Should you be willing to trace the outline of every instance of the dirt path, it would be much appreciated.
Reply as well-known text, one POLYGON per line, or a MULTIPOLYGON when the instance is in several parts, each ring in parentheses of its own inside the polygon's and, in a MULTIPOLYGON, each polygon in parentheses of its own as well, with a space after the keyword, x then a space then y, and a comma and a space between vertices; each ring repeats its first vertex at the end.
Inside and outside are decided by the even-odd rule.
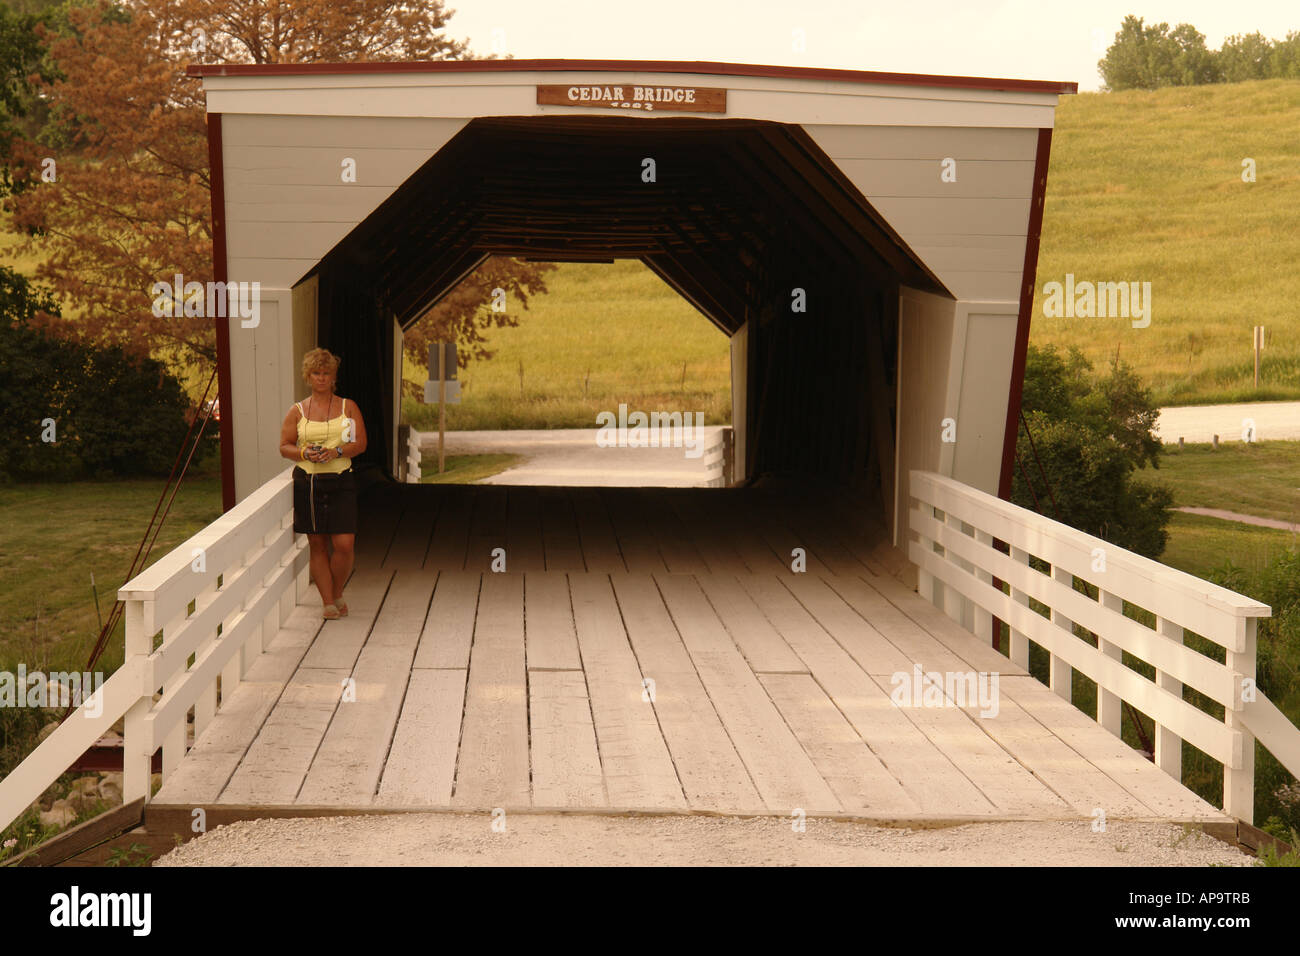
POLYGON ((415 866, 688 865, 977 866, 1251 866, 1251 857, 1202 833, 1167 824, 1110 822, 1103 833, 1092 832, 1091 821, 1044 823, 995 823, 926 830, 908 830, 808 819, 805 833, 792 832, 791 821, 777 818, 740 819, 682 815, 635 817, 587 815, 519 814, 508 818, 504 832, 493 832, 491 819, 481 814, 396 814, 247 821, 220 827, 162 857, 155 865, 415 866))
POLYGON ((1179 507, 1174 509, 1179 512, 1212 517, 1244 523, 1256 526, 1294 532, 1300 532, 1300 524, 1295 524, 1275 519, 1264 518, 1225 510, 1197 507, 1179 507))

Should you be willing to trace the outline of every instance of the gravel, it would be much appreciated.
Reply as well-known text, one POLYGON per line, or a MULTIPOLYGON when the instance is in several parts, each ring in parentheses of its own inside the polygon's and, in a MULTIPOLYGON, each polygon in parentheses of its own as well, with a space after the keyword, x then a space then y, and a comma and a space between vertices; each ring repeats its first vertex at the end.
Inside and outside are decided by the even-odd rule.
POLYGON ((334 817, 264 819, 221 826, 161 857, 156 866, 492 866, 617 865, 1048 866, 1250 866, 1252 857, 1201 832, 1167 824, 1109 821, 1104 832, 1093 832, 1090 820, 1075 822, 978 823, 937 829, 912 830, 808 818, 804 832, 794 832, 791 820, 779 818, 738 818, 682 815, 626 816, 538 813, 511 815, 499 833, 485 814, 401 813, 334 817))

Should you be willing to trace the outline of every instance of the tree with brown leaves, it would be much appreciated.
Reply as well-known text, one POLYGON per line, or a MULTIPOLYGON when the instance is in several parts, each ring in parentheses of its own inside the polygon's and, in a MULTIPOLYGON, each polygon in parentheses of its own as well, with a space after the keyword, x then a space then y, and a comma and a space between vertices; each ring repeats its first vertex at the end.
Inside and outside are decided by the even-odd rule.
MULTIPOLYGON (((27 185, 7 200, 13 226, 28 236, 19 249, 44 257, 36 276, 48 282, 73 318, 43 317, 43 323, 58 334, 164 357, 176 367, 215 359, 215 334, 210 318, 153 316, 151 286, 178 273, 201 280, 211 278, 212 235, 205 113, 200 81, 184 75, 190 63, 274 63, 458 59, 468 55, 468 47, 442 33, 450 14, 439 0, 394 3, 389 0, 218 0, 126 0, 122 4, 98 3, 69 7, 63 30, 41 32, 55 76, 32 78, 52 117, 41 137, 17 144, 11 165, 27 185)), ((475 354, 484 355, 479 330, 490 324, 514 324, 515 319, 488 309, 492 290, 501 287, 523 299, 545 290, 542 265, 493 258, 445 299, 431 317, 440 334, 455 333, 475 354)), ((422 354, 427 334, 420 330, 407 345, 413 358, 422 354)))

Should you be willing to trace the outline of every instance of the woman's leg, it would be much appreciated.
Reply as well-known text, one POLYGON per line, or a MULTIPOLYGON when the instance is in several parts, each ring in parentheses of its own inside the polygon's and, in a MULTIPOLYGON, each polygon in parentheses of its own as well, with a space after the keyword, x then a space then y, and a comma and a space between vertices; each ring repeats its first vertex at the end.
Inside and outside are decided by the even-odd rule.
POLYGON ((323 605, 334 604, 335 598, 330 556, 327 551, 328 536, 324 534, 307 534, 310 552, 309 564, 311 575, 321 596, 323 605))
POLYGON ((329 536, 332 547, 332 553, 329 558, 329 566, 335 586, 335 600, 341 599, 343 590, 353 568, 354 558, 354 543, 355 535, 351 533, 345 534, 333 534, 329 536))

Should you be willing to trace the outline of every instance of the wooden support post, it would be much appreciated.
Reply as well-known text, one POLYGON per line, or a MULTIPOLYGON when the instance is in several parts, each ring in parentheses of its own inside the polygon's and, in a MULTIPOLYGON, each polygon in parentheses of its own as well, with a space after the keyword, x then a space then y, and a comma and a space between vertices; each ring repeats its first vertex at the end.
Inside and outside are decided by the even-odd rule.
MULTIPOLYGON (((981 606, 975 605, 973 609, 973 618, 972 629, 976 636, 992 646, 997 646, 994 637, 994 619, 992 613, 986 610, 981 606)), ((981 544, 992 550, 994 541, 993 536, 977 528, 974 531, 975 540, 981 544)), ((993 575, 982 567, 977 565, 974 570, 976 578, 983 583, 993 587, 993 575)))
MULTIPOLYGON (((1049 684, 1053 692, 1067 701, 1072 701, 1072 667, 1068 662, 1055 654, 1051 654, 1049 668, 1049 684)), ((1057 608, 1051 608, 1051 621, 1074 640, 1073 621, 1065 617, 1057 608)), ((1063 586, 1073 588, 1074 579, 1071 573, 1053 565, 1052 577, 1063 586)))
MULTIPOLYGON (((1243 736, 1241 765, 1237 767, 1224 766, 1224 811, 1245 823, 1253 824, 1255 763, 1255 738, 1243 724, 1238 713, 1229 707, 1225 711, 1225 723, 1231 729, 1239 731, 1243 736)), ((1244 637, 1244 651, 1238 652, 1228 649, 1226 655, 1226 666, 1252 681, 1256 678, 1257 618, 1238 618, 1237 625, 1244 637)))
POLYGON ((445 472, 444 444, 445 436, 446 379, 445 343, 439 342, 438 347, 438 355, 439 377, 438 387, 439 397, 439 428, 438 451, 439 475, 445 472))
MULTIPOLYGON (((126 804, 140 798, 149 799, 152 768, 152 751, 145 743, 146 730, 145 719, 152 705, 152 694, 156 688, 142 686, 140 699, 130 707, 124 717, 123 772, 123 799, 126 804)), ((148 656, 152 651, 152 633, 145 633, 152 624, 152 614, 145 614, 144 602, 132 600, 125 605, 126 644, 125 651, 126 659, 148 656)))
MULTIPOLYGON (((1027 670, 1029 665, 1029 641, 1027 635, 1011 627, 1009 621, 1008 626, 1010 637, 1010 658, 1012 662, 1027 670)), ((1011 559, 1028 567, 1029 555, 1027 551, 1011 546, 1010 551, 1011 559)), ((1012 582, 1010 588, 1010 596, 1012 600, 1025 606, 1029 606, 1028 596, 1024 591, 1018 590, 1012 582)))
MULTIPOLYGON (((1122 735, 1122 700, 1114 693, 1105 689, 1098 684, 1097 721, 1104 729, 1118 737, 1122 735)), ((1119 596, 1101 589, 1099 595, 1102 606, 1112 610, 1118 614, 1122 614, 1123 600, 1119 596)), ((1104 655, 1118 661, 1122 661, 1122 652, 1119 646, 1106 640, 1099 635, 1099 648, 1104 655)))
MULTIPOLYGON (((1182 765, 1182 739, 1166 727, 1156 724, 1154 745, 1155 749, 1154 761, 1160 768, 1180 782, 1182 765)), ((1157 621, 1157 631, 1163 636, 1180 644, 1184 642, 1183 630, 1181 626, 1158 616, 1157 621)), ((1183 686, 1180 681, 1157 669, 1155 676, 1157 686, 1172 693, 1181 699, 1183 686)))

